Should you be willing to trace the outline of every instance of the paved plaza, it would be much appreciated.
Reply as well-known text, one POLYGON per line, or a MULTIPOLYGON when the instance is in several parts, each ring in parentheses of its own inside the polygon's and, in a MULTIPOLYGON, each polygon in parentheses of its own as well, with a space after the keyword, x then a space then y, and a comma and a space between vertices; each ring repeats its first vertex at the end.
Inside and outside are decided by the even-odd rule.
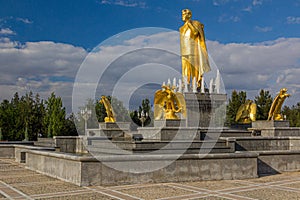
POLYGON ((290 172, 271 176, 267 176, 255 179, 241 180, 208 181, 196 182, 172 183, 147 184, 128 185, 105 187, 100 186, 82 187, 40 174, 27 169, 21 164, 15 162, 11 159, 0 159, 0 199, 91 199, 103 199, 107 200, 114 199, 124 199, 128 200, 141 199, 162 199, 169 200, 198 199, 221 200, 232 199, 239 200, 260 199, 267 200, 300 199, 300 172, 290 172))

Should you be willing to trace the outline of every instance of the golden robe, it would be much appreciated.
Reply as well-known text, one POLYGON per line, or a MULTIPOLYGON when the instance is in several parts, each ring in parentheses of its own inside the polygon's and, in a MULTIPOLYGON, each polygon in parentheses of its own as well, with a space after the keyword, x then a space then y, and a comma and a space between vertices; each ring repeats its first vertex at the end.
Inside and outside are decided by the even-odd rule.
POLYGON ((182 61, 182 74, 183 78, 187 76, 187 82, 190 83, 190 79, 195 77, 199 87, 202 77, 205 72, 209 72, 211 69, 209 63, 208 55, 206 46, 205 42, 204 29, 203 31, 204 25, 197 21, 191 21, 192 24, 196 31, 196 32, 191 29, 186 22, 180 29, 180 42, 182 61))

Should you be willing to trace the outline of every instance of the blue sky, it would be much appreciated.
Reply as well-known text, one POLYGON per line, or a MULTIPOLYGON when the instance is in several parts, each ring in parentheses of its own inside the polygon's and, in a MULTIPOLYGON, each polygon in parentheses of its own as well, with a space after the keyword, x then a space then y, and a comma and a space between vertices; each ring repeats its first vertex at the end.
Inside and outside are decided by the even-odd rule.
POLYGON ((199 20, 205 24, 207 39, 212 40, 216 40, 222 43, 235 42, 259 42, 269 40, 274 40, 280 37, 299 37, 299 0, 187 0, 86 0, 88 1, 78 0, 73 1, 65 0, 41 1, 29 0, 1 0, 0 7, 1 28, 8 28, 16 34, 10 37, 21 42, 50 40, 56 42, 61 42, 83 47, 87 49, 92 48, 105 39, 113 35, 126 30, 139 27, 162 27, 177 30, 182 23, 180 19, 180 11, 184 8, 190 8, 193 12, 194 18, 199 20))
POLYGON ((269 89, 274 97, 280 87, 287 87, 292 94, 289 104, 300 102, 300 84, 298 80, 300 73, 300 0, 159 0, 57 0, 47 1, 25 0, 0 0, 0 65, 1 69, 0 86, 1 90, 0 99, 6 98, 10 99, 14 92, 24 92, 30 89, 45 97, 53 91, 64 98, 66 106, 70 107, 72 92, 73 82, 80 65, 89 52, 100 43, 112 36, 121 32, 136 28, 149 27, 161 27, 177 31, 182 24, 181 17, 181 10, 186 7, 192 10, 194 19, 201 21, 205 26, 205 31, 209 52, 221 72, 228 94, 232 89, 247 90, 250 98, 258 94, 259 89, 269 89))

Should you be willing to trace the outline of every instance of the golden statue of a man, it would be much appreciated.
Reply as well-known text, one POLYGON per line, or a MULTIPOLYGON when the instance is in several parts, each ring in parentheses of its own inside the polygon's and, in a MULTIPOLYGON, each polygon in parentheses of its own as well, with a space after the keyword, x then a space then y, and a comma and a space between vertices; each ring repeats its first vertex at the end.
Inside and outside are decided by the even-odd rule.
POLYGON ((182 71, 183 81, 186 77, 188 85, 190 84, 190 80, 196 80, 198 89, 201 85, 202 77, 205 72, 209 72, 211 69, 209 63, 208 55, 206 46, 205 42, 204 29, 204 25, 199 22, 200 21, 191 20, 192 12, 188 9, 183 9, 182 12, 182 20, 184 21, 184 25, 180 29, 180 42, 182 61, 182 71))
POLYGON ((268 116, 268 120, 283 120, 283 117, 281 113, 281 108, 286 98, 290 96, 290 94, 287 94, 287 90, 286 88, 282 88, 279 93, 274 99, 269 112, 268 116))

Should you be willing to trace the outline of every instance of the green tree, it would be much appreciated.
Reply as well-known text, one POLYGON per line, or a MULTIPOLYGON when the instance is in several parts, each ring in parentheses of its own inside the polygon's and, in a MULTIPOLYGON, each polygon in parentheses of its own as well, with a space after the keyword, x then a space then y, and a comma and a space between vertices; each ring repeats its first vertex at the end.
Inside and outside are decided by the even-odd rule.
POLYGON ((236 90, 233 90, 227 106, 226 120, 226 124, 229 125, 235 124, 236 123, 235 120, 237 112, 240 106, 245 103, 247 96, 246 92, 244 91, 237 92, 236 90))
POLYGON ((6 100, 3 101, 0 108, 1 118, 0 123, 2 127, 6 127, 3 130, 3 135, 4 139, 9 140, 36 140, 36 134, 35 128, 41 124, 36 121, 36 116, 34 111, 34 107, 36 103, 33 97, 33 93, 29 91, 25 96, 19 97, 18 93, 15 93, 10 103, 6 100))
POLYGON ((12 124, 10 125, 10 129, 13 129, 15 133, 14 134, 14 140, 20 140, 21 138, 23 139, 26 137, 21 135, 24 135, 25 119, 28 116, 25 116, 24 110, 22 106, 24 97, 22 97, 20 98, 18 93, 16 92, 14 95, 14 96, 11 101, 12 111, 12 116, 11 116, 14 120, 14 124, 12 124))
POLYGON ((60 97, 56 97, 54 93, 54 91, 45 103, 46 105, 46 114, 44 119, 44 123, 46 127, 47 135, 47 137, 51 137, 61 135, 65 135, 63 132, 64 125, 66 114, 65 109, 62 104, 62 100, 60 97))
POLYGON ((44 101, 40 99, 40 98, 39 94, 36 94, 35 98, 35 102, 33 111, 35 118, 34 116, 33 124, 35 124, 32 129, 33 133, 30 138, 32 140, 37 140, 38 135, 42 136, 45 135, 46 129, 43 122, 46 115, 46 107, 45 109, 44 101))
POLYGON ((76 136, 78 135, 77 130, 75 124, 76 119, 74 114, 72 113, 71 115, 66 118, 64 123, 63 132, 64 133, 67 135, 72 136, 76 136))
MULTIPOLYGON (((153 124, 153 121, 152 122, 151 118, 153 119, 153 112, 152 112, 150 103, 149 99, 144 99, 142 100, 142 104, 143 105, 139 106, 139 109, 131 112, 130 115, 131 118, 134 123, 139 126, 142 126, 142 121, 140 119, 142 111, 144 113, 146 118, 144 122, 144 126, 148 126, 151 125, 151 121, 153 124), (145 113, 147 113, 147 117, 146 115, 145 113)), ((133 128, 135 128, 134 126, 133 128)))
POLYGON ((30 92, 20 97, 18 93, 15 93, 11 101, 3 100, 0 104, 0 127, 2 131, 2 140, 37 140, 38 135, 42 135, 42 137, 51 137, 55 135, 77 135, 76 127, 75 126, 73 120, 76 120, 74 115, 71 114, 68 118, 65 118, 65 109, 62 105, 62 101, 60 97, 56 97, 53 92, 45 103, 40 98, 39 93, 34 96, 32 92, 30 92))
POLYGON ((0 141, 4 141, 3 140, 2 128, 0 126, 0 141))
POLYGON ((287 106, 284 106, 282 112, 283 115, 285 115, 287 120, 289 120, 291 128, 292 127, 300 127, 300 102, 299 102, 295 105, 291 106, 291 108, 287 106))
MULTIPOLYGON (((129 122, 130 120, 130 114, 123 104, 123 102, 113 97, 107 96, 107 98, 110 102, 114 113, 114 117, 115 117, 117 122, 129 122)), ((104 118, 107 116, 105 108, 103 104, 99 103, 99 101, 97 101, 95 105, 97 118, 99 122, 104 122, 104 118)))
POLYGON ((123 102, 116 98, 112 97, 111 99, 111 103, 115 116, 117 122, 129 122, 131 121, 130 117, 130 113, 127 108, 126 109, 123 103, 123 102))
POLYGON ((270 94, 269 91, 266 91, 262 89, 259 94, 260 95, 255 97, 255 102, 257 106, 257 114, 256 119, 259 120, 267 120, 269 111, 271 107, 273 99, 270 94))
POLYGON ((12 105, 8 100, 4 99, 0 106, 0 127, 2 128, 3 140, 14 140, 15 138, 19 139, 16 136, 16 132, 14 129, 13 124, 15 123, 15 119, 14 112, 12 105))
POLYGON ((31 139, 36 138, 34 135, 34 127, 36 126, 34 118, 35 118, 34 111, 34 107, 35 103, 33 98, 33 94, 31 91, 28 93, 26 93, 26 95, 22 97, 19 104, 19 109, 16 111, 20 112, 21 115, 24 122, 23 127, 23 128, 19 134, 23 135, 24 132, 24 137, 21 138, 28 141, 30 136, 31 139))
MULTIPOLYGON (((105 117, 107 116, 106 111, 106 110, 103 104, 99 102, 99 100, 95 103, 95 107, 97 119, 98 122, 104 122, 105 117)), ((107 98, 111 103, 111 97, 109 96, 107 98)))

